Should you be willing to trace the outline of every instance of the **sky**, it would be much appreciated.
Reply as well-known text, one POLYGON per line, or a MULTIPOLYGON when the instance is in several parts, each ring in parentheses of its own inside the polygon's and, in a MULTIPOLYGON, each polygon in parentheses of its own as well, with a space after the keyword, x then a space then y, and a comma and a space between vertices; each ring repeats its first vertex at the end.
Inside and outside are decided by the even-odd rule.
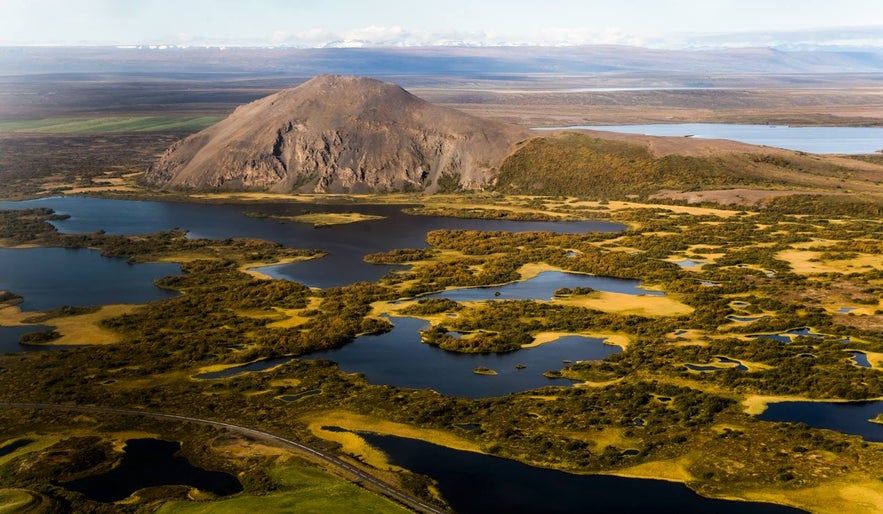
POLYGON ((621 44, 659 48, 687 48, 765 46, 785 48, 818 47, 883 48, 883 0, 409 0, 241 0, 0 0, 0 45, 109 45, 286 46, 307 47, 340 46, 409 46, 451 44, 486 45, 538 45, 621 44))

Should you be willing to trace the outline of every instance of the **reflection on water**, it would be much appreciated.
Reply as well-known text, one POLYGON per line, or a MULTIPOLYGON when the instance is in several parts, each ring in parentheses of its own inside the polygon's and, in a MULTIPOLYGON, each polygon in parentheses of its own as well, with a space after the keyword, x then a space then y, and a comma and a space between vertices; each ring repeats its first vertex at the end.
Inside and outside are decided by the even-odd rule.
POLYGON ((421 389, 431 389, 446 395, 474 398, 494 397, 551 385, 571 385, 571 381, 564 379, 553 379, 543 376, 543 372, 560 370, 564 366, 563 361, 598 360, 622 351, 618 346, 606 345, 601 340, 577 336, 567 336, 553 342, 504 354, 467 354, 448 352, 421 342, 419 332, 429 325, 426 321, 414 318, 396 317, 391 319, 394 329, 386 334, 361 336, 352 343, 338 349, 313 353, 304 357, 311 359, 326 359, 336 362, 342 371, 362 373, 371 383, 421 389), (496 376, 475 374, 473 369, 485 367, 498 372, 496 376))

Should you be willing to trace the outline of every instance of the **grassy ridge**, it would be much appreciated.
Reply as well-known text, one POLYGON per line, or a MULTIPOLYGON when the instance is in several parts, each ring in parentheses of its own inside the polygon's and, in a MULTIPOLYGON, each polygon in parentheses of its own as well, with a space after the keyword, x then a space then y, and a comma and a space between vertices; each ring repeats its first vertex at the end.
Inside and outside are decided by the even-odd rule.
POLYGON ((36 120, 12 121, 0 121, 0 133, 82 134, 125 132, 176 131, 194 131, 203 129, 216 123, 223 118, 219 116, 124 116, 115 117, 82 118, 78 117, 64 118, 51 118, 36 120))
POLYGON ((501 166, 497 187, 498 191, 511 194, 582 195, 598 198, 618 199, 631 195, 647 195, 666 189, 681 191, 730 187, 749 187, 774 188, 808 186, 813 175, 834 175, 845 171, 832 165, 797 156, 786 158, 772 155, 724 153, 708 156, 670 155, 655 157, 642 145, 596 138, 581 134, 569 133, 561 136, 533 139, 507 158, 501 166))

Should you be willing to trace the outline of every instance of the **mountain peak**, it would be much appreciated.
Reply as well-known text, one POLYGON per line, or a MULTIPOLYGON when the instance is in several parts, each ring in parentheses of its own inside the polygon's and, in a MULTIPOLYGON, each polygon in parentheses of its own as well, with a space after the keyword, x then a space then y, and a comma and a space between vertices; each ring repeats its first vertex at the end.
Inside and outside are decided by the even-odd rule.
POLYGON ((439 179, 454 180, 463 188, 479 188, 491 185, 496 177, 496 168, 513 149, 516 142, 528 136, 524 129, 475 117, 425 102, 396 85, 369 78, 337 75, 320 75, 294 88, 287 89, 239 107, 226 120, 176 143, 148 170, 146 181, 163 187, 247 189, 314 192, 365 191, 411 189, 434 191, 439 188, 439 179))

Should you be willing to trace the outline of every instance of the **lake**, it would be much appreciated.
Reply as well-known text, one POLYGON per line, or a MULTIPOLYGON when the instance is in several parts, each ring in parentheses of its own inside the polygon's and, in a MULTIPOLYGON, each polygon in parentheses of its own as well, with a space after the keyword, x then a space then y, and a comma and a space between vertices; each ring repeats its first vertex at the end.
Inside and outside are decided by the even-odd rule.
POLYGON ((501 354, 468 354, 449 352, 421 342, 419 332, 430 324, 420 319, 405 317, 389 318, 394 324, 393 330, 384 334, 360 336, 352 343, 338 349, 312 353, 301 358, 308 359, 326 359, 336 362, 341 370, 350 373, 362 373, 370 383, 420 389, 431 389, 445 395, 472 398, 494 397, 549 386, 570 386, 573 382, 566 379, 551 379, 542 375, 548 371, 557 371, 568 365, 563 361, 598 360, 622 351, 621 347, 604 344, 602 340, 577 336, 569 336, 538 346, 501 354), (472 371, 479 367, 486 367, 498 372, 496 376, 480 375, 472 371), (519 370, 516 365, 525 365, 519 370))
POLYGON ((192 487, 221 496, 233 494, 243 490, 243 486, 234 475, 223 472, 206 470, 192 465, 186 458, 175 456, 181 447, 180 443, 155 439, 131 439, 126 441, 125 452, 119 464, 105 473, 86 477, 60 484, 65 488, 82 493, 91 500, 109 503, 123 500, 138 490, 150 487, 170 485, 180 485, 192 487))
POLYGON ((702 497, 682 484, 658 480, 625 478, 601 475, 578 475, 530 466, 515 461, 487 455, 450 449, 413 439, 364 433, 359 433, 368 442, 388 455, 391 463, 435 479, 442 495, 458 514, 485 514, 490 512, 537 513, 622 513, 687 514, 691 513, 742 514, 778 514, 804 512, 798 509, 770 504, 721 500, 702 497))
POLYGON ((172 263, 129 264, 126 259, 103 257, 99 251, 86 249, 43 248, 13 249, 0 248, 0 290, 11 291, 23 297, 23 302, 18 305, 23 311, 42 311, 55 309, 64 306, 84 306, 127 303, 141 303, 173 297, 179 293, 158 288, 152 282, 160 278, 181 273, 180 265, 172 263))
POLYGON ((701 123, 683 124, 611 125, 588 126, 544 127, 536 130, 583 129, 660 136, 674 136, 715 139, 726 139, 756 145, 761 145, 819 154, 869 154, 883 150, 883 127, 794 127, 782 125, 757 125, 701 123))
POLYGON ((54 197, 44 199, 16 202, 0 202, 0 209, 17 209, 47 207, 70 218, 52 222, 62 233, 87 233, 103 230, 111 234, 145 234, 179 228, 189 230, 189 237, 219 239, 247 237, 277 242, 293 248, 316 248, 329 252, 324 258, 261 269, 276 277, 293 280, 312 287, 325 288, 350 284, 361 281, 376 281, 396 267, 370 264, 363 261, 365 255, 400 248, 426 248, 426 233, 433 230, 444 229, 526 232, 531 231, 549 231, 559 233, 616 232, 624 230, 625 225, 603 221, 563 222, 545 222, 469 219, 409 215, 402 212, 403 205, 323 204, 285 203, 209 204, 116 200, 85 197, 54 197), (259 213, 274 216, 293 216, 310 212, 358 212, 384 218, 355 223, 315 228, 311 225, 268 217, 246 217, 243 212, 259 213))
POLYGON ((883 442, 883 424, 869 422, 883 412, 883 401, 833 402, 788 401, 771 403, 767 407, 767 409, 756 418, 766 421, 804 423, 812 427, 834 430, 848 434, 859 435, 868 441, 877 442, 883 442))

